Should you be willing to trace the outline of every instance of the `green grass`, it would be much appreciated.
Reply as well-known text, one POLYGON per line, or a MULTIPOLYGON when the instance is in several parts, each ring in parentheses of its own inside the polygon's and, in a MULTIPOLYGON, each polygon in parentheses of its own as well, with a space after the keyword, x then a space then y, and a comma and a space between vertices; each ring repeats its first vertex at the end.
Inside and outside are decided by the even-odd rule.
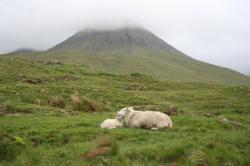
POLYGON ((67 65, 62 66, 46 65, 24 59, 17 58, 14 63, 8 58, 0 58, 0 113, 3 113, 0 117, 0 165, 172 165, 249 165, 250 138, 250 86, 230 86, 201 83, 166 81, 160 81, 144 74, 134 73, 127 75, 118 75, 106 72, 100 72, 85 66, 67 65), (104 130, 100 129, 100 123, 107 118, 112 118, 115 112, 126 106, 134 106, 143 110, 168 111, 170 107, 175 106, 180 113, 179 115, 171 116, 174 127, 170 129, 155 131, 140 129, 125 128, 110 130, 104 130), (78 95, 89 100, 93 105, 100 103, 105 106, 97 111, 90 109, 83 109, 74 112, 71 95, 78 95), (83 157, 86 153, 103 145, 111 147, 111 152, 88 160, 83 157), (229 120, 240 122, 243 126, 236 126, 232 124, 223 124, 217 120, 221 116, 226 116, 229 120), (51 105, 50 101, 55 98, 60 98, 64 104, 61 108, 56 105, 51 105), (36 84, 26 83, 26 79, 40 79, 41 83, 36 84), (208 112, 210 116, 205 116, 208 112), (112 143, 107 142, 112 139, 112 143))
MULTIPOLYGON (((152 52, 144 50, 140 48, 135 48, 132 52, 113 55, 114 54, 94 54, 78 52, 44 52, 36 54, 27 55, 23 55, 25 57, 36 59, 60 59, 63 63, 85 65, 101 71, 107 72, 115 74, 128 74, 133 72, 137 72, 149 75, 162 80, 168 80, 186 82, 201 82, 231 85, 243 85, 250 84, 250 78, 242 74, 232 70, 226 68, 220 67, 203 62, 198 61, 193 59, 184 57, 180 57, 177 54, 152 52)), ((21 56, 21 55, 15 55, 12 56, 21 56)))

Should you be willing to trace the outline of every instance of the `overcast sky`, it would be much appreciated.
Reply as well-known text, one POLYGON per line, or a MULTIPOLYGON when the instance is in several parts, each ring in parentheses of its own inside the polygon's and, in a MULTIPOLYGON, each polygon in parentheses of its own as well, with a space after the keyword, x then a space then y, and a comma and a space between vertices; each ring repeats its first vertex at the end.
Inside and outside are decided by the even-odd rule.
POLYGON ((192 57, 200 60, 234 69, 246 74, 250 74, 250 0, 0 0, 0 53, 5 53, 22 47, 43 50, 47 49, 64 40, 77 31, 86 27, 107 28, 113 28, 131 24, 142 26, 151 31, 170 44, 192 57))

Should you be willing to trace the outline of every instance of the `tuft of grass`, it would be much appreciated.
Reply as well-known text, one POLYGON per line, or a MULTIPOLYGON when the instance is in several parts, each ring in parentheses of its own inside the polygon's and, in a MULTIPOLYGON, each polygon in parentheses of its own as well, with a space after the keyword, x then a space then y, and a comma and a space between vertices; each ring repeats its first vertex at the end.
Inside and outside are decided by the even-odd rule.
POLYGON ((205 158, 206 157, 205 153, 200 150, 196 149, 193 149, 188 158, 190 161, 192 165, 207 165, 207 162, 205 158))
POLYGON ((35 103, 35 99, 37 99, 31 94, 24 93, 26 94, 22 94, 21 97, 21 101, 25 103, 32 103, 30 104, 35 103))
POLYGON ((98 101, 96 101, 87 97, 82 97, 82 99, 87 108, 87 111, 98 112, 104 111, 104 104, 98 101))
POLYGON ((55 96, 57 97, 53 97, 49 100, 49 104, 54 107, 64 108, 66 104, 64 99, 61 97, 55 96))
POLYGON ((73 110, 78 111, 82 111, 99 112, 104 111, 104 104, 98 101, 96 101, 87 97, 83 96, 84 97, 81 97, 77 95, 71 95, 70 97, 72 104, 73 110))
POLYGON ((72 104, 74 112, 75 111, 82 111, 83 107, 83 103, 80 97, 80 96, 75 95, 71 95, 70 97, 72 104))

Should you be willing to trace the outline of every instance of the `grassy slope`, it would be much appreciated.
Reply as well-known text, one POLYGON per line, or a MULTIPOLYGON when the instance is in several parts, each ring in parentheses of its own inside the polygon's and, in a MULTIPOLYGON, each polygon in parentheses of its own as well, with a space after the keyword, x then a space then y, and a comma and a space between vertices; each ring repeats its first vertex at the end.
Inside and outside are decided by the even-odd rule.
POLYGON ((53 52, 46 52, 37 54, 21 55, 26 57, 38 59, 59 59, 63 62, 71 64, 83 64, 94 68, 102 71, 109 72, 117 74, 128 74, 134 72, 138 72, 150 75, 158 79, 167 80, 190 82, 203 82, 220 84, 233 85, 243 85, 250 84, 250 78, 235 71, 226 68, 220 67, 203 62, 198 61, 193 59, 181 56, 170 55, 166 55, 161 53, 157 54, 150 53, 143 50, 139 48, 135 48, 133 52, 127 53, 126 51, 122 54, 115 55, 105 54, 90 54, 86 53, 86 54, 75 52, 63 52, 59 53, 53 52))
POLYGON ((24 51, 19 51, 9 54, 13 56, 20 56, 43 59, 59 59, 65 63, 75 63, 87 65, 99 70, 119 74, 128 74, 132 72, 139 72, 153 76, 158 79, 191 82, 201 82, 222 84, 231 85, 243 85, 250 84, 250 78, 235 71, 217 66, 195 60, 179 51, 152 33, 144 29, 140 28, 123 27, 115 30, 84 30, 77 33, 57 45, 46 51, 37 53, 24 51))
POLYGON ((250 161, 248 156, 250 147, 250 118, 249 114, 250 106, 250 86, 232 87, 206 84, 202 83, 181 83, 169 81, 159 81, 147 76, 139 75, 116 75, 95 71, 87 67, 72 65, 56 66, 33 63, 27 60, 17 59, 14 63, 8 58, 0 58, 0 105, 7 105, 14 114, 0 116, 0 132, 13 137, 18 136, 22 138, 25 143, 20 149, 13 160, 1 160, 0 165, 18 165, 22 164, 27 165, 109 165, 153 165, 171 163, 181 165, 207 164, 212 165, 249 165, 250 161), (172 104, 185 113, 172 117, 174 125, 173 129, 158 131, 152 131, 140 129, 130 129, 126 128, 110 130, 103 130, 98 126, 104 119, 113 117, 114 112, 123 107, 132 105, 155 110, 166 111, 172 104), (106 104, 104 112, 72 112, 71 102, 69 96, 76 93, 106 104), (115 143, 114 152, 105 156, 96 157, 91 160, 86 160, 81 157, 84 153, 96 146, 101 138, 105 140, 112 139, 115 143), (59 96, 63 98, 66 104, 64 109, 52 107, 48 104, 49 99, 55 96, 59 96), (243 126, 239 127, 230 124, 224 125, 217 121, 221 114, 232 120, 241 122, 243 126), (22 82, 26 79, 42 79, 42 83, 37 85, 22 82), (207 113, 211 113, 210 118, 203 115, 207 113))

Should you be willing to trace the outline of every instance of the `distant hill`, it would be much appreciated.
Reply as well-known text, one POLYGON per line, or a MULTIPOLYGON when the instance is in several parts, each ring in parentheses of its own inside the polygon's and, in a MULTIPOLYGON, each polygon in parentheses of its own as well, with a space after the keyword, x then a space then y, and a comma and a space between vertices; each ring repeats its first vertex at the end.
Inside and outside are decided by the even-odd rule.
POLYGON ((59 59, 64 62, 69 63, 75 63, 84 64, 103 71, 124 74, 135 72, 147 74, 155 77, 159 79, 164 79, 191 82, 203 82, 234 85, 243 84, 248 84, 250 81, 249 77, 233 70, 217 66, 196 60, 186 55, 164 41, 149 31, 141 28, 124 27, 119 29, 109 30, 102 30, 86 29, 78 32, 64 41, 44 52, 35 55, 36 58, 52 59, 59 59))
POLYGON ((11 53, 28 53, 33 52, 31 53, 35 52, 39 52, 38 51, 33 49, 27 48, 20 48, 16 50, 11 53))
POLYGON ((26 48, 21 48, 17 49, 9 53, 3 55, 11 56, 11 55, 15 56, 19 55, 17 56, 24 56, 28 54, 28 55, 33 54, 31 55, 36 54, 41 52, 43 51, 34 50, 36 49, 26 48))

